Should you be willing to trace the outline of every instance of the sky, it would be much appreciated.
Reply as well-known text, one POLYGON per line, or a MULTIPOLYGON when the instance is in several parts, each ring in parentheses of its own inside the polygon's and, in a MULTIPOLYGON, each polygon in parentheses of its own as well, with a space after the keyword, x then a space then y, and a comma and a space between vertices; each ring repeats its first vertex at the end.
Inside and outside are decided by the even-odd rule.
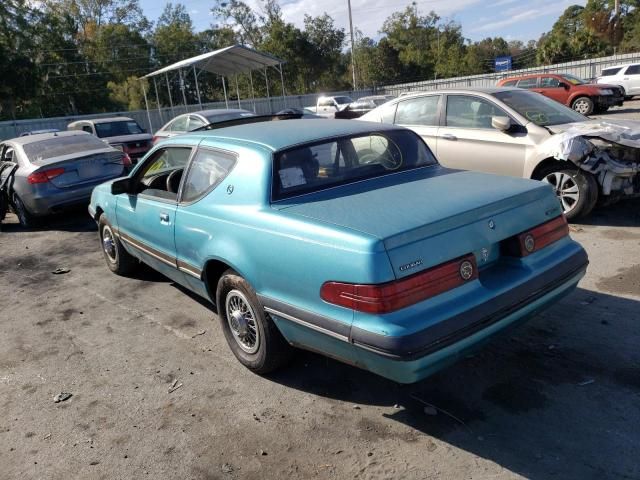
MULTIPOLYGON (((549 31, 561 13, 570 5, 585 5, 585 0, 414 0, 420 12, 425 14, 432 10, 446 21, 452 20, 462 25, 462 32, 465 37, 475 41, 488 37, 500 36, 508 40, 537 40, 543 32, 549 31)), ((347 0, 279 0, 285 21, 291 22, 302 28, 305 13, 316 17, 326 12, 333 17, 338 27, 345 28, 348 34, 348 19, 347 0)), ((411 4, 411 0, 351 0, 354 28, 360 29, 367 36, 377 39, 383 22, 393 11, 398 11, 411 4)), ((185 0, 181 2, 187 7, 197 31, 208 29, 214 20, 210 13, 211 7, 215 4, 215 0, 185 0)), ((141 0, 141 4, 146 16, 155 22, 166 4, 157 0, 141 0)), ((250 6, 255 7, 259 4, 259 0, 244 0, 250 6)))

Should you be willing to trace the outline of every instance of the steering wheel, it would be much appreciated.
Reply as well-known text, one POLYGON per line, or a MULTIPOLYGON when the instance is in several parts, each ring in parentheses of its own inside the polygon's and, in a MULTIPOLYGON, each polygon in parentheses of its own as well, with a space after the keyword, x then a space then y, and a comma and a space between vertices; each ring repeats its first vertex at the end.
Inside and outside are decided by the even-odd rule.
POLYGON ((183 169, 176 169, 169 174, 166 179, 166 188, 168 192, 173 193, 178 193, 179 186, 181 178, 183 173, 183 169))

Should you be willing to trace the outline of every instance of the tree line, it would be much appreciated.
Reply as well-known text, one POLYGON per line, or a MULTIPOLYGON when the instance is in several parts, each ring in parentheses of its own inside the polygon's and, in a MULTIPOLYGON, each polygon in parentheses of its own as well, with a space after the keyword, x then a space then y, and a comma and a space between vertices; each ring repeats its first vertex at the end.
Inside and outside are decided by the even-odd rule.
MULTIPOLYGON (((192 76, 159 78, 160 84, 138 79, 146 73, 184 58, 238 43, 269 53, 285 61, 285 87, 288 95, 352 88, 351 57, 345 29, 337 27, 331 15, 305 16, 301 28, 285 20, 278 0, 262 0, 259 9, 253 10, 241 0, 215 1, 211 9, 213 23, 207 30, 196 31, 187 8, 181 3, 168 3, 155 23, 145 17, 138 0, 1 0, 0 9, 0 120, 144 109, 143 86, 148 93, 151 105, 168 105, 170 93, 174 101, 194 103, 196 95, 192 76)), ((434 12, 422 13, 416 3, 393 13, 382 22, 378 38, 367 37, 356 28, 354 55, 358 88, 394 83, 492 72, 494 57, 508 55, 513 57, 513 68, 522 68, 592 57, 640 50, 640 0, 621 0, 619 13, 614 10, 614 0, 588 0, 585 6, 570 6, 561 15, 550 30, 539 38, 525 43, 517 40, 508 41, 498 36, 475 41, 465 38, 459 23, 444 20, 434 12)), ((221 100, 223 86, 217 76, 201 72, 199 80, 203 101, 221 100)), ((247 98, 250 86, 244 75, 237 81, 242 98, 247 98)), ((255 82, 256 95, 265 95, 267 86, 264 82, 255 82)), ((274 74, 269 87, 272 92, 280 90, 279 79, 274 74)))

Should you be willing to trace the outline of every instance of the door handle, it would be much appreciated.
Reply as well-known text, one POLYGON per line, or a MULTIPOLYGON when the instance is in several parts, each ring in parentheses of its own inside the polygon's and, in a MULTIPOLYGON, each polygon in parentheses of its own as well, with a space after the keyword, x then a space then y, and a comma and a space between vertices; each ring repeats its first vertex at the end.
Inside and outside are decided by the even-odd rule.
POLYGON ((165 213, 160 213, 160 219, 161 223, 169 223, 169 214, 165 213))
POLYGON ((454 141, 458 140, 457 139, 457 137, 451 134, 443 134, 441 138, 445 140, 454 141))

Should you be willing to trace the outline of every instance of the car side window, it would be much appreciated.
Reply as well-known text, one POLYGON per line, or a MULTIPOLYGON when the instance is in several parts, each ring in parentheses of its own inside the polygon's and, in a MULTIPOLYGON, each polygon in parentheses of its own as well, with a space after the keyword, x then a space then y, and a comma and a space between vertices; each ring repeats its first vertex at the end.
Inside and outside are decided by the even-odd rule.
POLYGON ((192 131, 205 125, 205 122, 200 119, 199 117, 193 116, 189 116, 189 120, 188 129, 190 131, 192 131))
POLYGON ((394 124, 405 125, 414 125, 435 126, 439 125, 438 106, 440 95, 431 95, 402 101, 398 103, 394 124))
POLYGON ((229 174, 236 162, 236 157, 230 154, 207 149, 201 149, 196 154, 188 171, 183 187, 181 202, 191 202, 196 200, 207 192, 214 188, 229 174))
POLYGON ((395 115, 396 115, 397 103, 392 103, 380 108, 380 121, 383 123, 394 123, 395 115))
POLYGON ((612 67, 614 68, 603 69, 601 73, 601 76, 613 76, 619 73, 622 69, 621 67, 612 67))
POLYGON ((537 86, 537 78, 528 78, 526 79, 522 79, 518 81, 517 87, 520 88, 530 89, 538 87, 537 86))
POLYGON ((556 88, 560 87, 560 82, 557 78, 553 77, 542 77, 540 83, 540 88, 556 88))
POLYGON ((141 173, 136 175, 139 180, 139 186, 138 191, 143 194, 176 201, 177 197, 178 188, 183 173, 191 154, 192 149, 187 147, 168 147, 158 151, 143 165, 141 173))
POLYGON ((632 65, 628 67, 625 73, 627 75, 635 75, 640 74, 640 65, 632 65))
POLYGON ((186 132, 187 130, 187 126, 188 118, 189 117, 185 116, 184 117, 180 117, 174 120, 171 124, 169 130, 173 132, 186 132))
POLYGON ((448 95, 447 100, 446 125, 450 127, 492 129, 492 117, 497 116, 508 116, 508 114, 492 103, 481 98, 477 97, 462 95, 448 95))

